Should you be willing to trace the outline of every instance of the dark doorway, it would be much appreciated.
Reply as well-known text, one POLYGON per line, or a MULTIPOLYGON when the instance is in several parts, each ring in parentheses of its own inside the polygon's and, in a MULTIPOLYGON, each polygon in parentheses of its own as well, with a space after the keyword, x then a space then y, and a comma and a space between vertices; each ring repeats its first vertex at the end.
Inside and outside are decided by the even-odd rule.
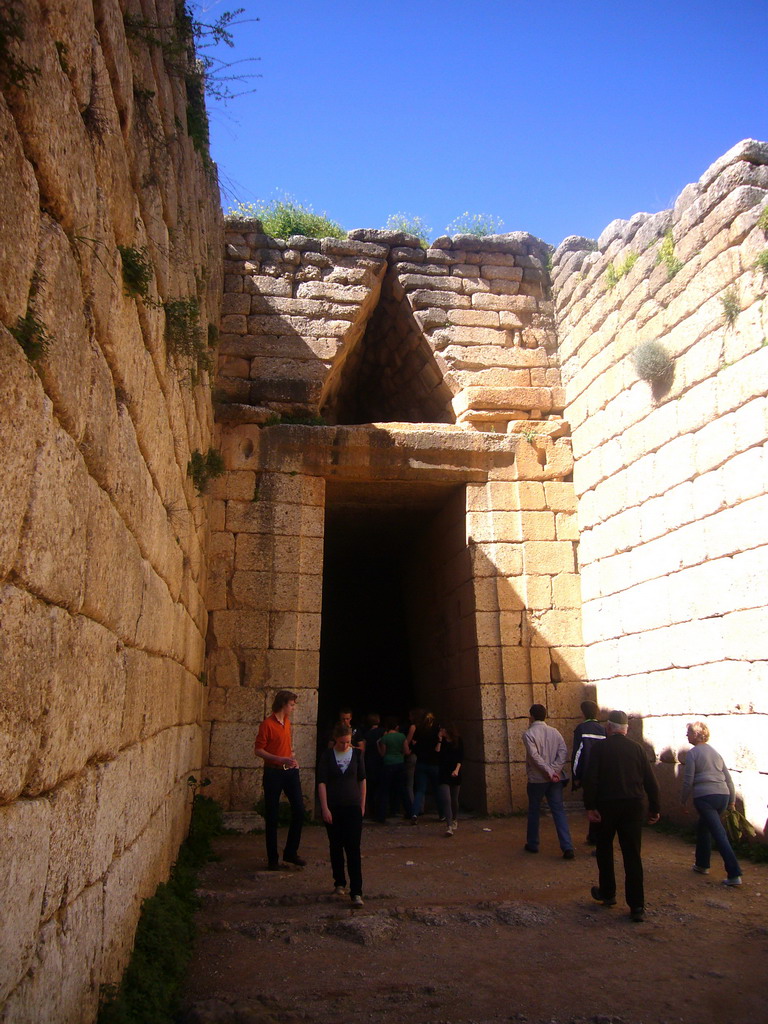
POLYGON ((341 706, 351 706, 355 722, 363 724, 366 713, 394 714, 406 725, 408 709, 424 699, 413 657, 414 640, 421 629, 408 593, 415 549, 420 547, 455 486, 387 483, 344 484, 327 482, 318 718, 318 736, 321 746, 341 706))
POLYGON ((378 422, 455 423, 451 391, 444 381, 433 352, 400 284, 395 270, 391 269, 384 280, 378 303, 367 323, 364 334, 339 361, 326 383, 320 409, 326 422, 334 424, 358 424, 378 422))

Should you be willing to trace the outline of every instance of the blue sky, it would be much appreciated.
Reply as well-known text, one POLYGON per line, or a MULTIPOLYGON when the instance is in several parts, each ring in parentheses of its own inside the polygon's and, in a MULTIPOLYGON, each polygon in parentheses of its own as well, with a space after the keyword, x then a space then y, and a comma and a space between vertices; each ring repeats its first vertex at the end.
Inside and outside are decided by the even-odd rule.
POLYGON ((613 218, 668 208, 683 187, 736 142, 747 137, 768 140, 768 0, 688 2, 476 0, 392 0, 377 3, 370 0, 239 0, 208 3, 207 20, 239 5, 260 21, 235 26, 236 49, 215 51, 232 60, 257 56, 255 91, 225 104, 210 102, 212 156, 219 166, 224 206, 286 192, 349 228, 383 226, 391 213, 402 212, 421 217, 437 236, 464 210, 503 218, 505 231, 527 230, 555 245, 571 233, 595 238, 613 218))

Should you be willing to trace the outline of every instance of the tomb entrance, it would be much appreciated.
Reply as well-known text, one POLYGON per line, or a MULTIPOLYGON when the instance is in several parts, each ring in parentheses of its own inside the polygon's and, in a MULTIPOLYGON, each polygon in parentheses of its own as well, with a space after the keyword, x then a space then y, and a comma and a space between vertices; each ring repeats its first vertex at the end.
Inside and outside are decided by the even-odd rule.
POLYGON ((442 239, 426 252, 409 236, 369 231, 351 233, 348 239, 271 239, 245 224, 229 231, 216 420, 227 473, 212 484, 207 654, 210 792, 230 810, 249 810, 261 796, 261 766, 253 756, 253 738, 278 688, 299 693, 295 734, 305 794, 312 801, 316 753, 342 705, 351 705, 359 722, 369 710, 406 719, 409 706, 431 707, 441 719, 455 721, 465 741, 464 803, 478 811, 509 811, 525 798, 522 734, 531 702, 547 703, 553 724, 568 728, 584 695, 571 449, 563 403, 543 242, 521 233, 489 239, 442 239))

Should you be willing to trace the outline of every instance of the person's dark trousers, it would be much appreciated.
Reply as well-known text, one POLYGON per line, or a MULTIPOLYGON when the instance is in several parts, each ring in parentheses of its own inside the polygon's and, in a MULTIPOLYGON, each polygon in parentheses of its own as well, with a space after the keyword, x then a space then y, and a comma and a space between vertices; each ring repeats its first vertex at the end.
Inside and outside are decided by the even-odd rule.
POLYGON ((325 825, 328 836, 332 871, 335 886, 346 886, 345 867, 345 856, 350 885, 350 896, 362 895, 361 846, 363 816, 360 806, 351 807, 330 807, 333 823, 325 825))
POLYGON ((412 814, 412 805, 406 787, 406 776, 404 763, 397 764, 383 764, 379 796, 378 820, 382 821, 386 819, 389 808, 390 799, 393 792, 397 794, 405 810, 406 816, 410 818, 412 814))
POLYGON ((728 807, 730 797, 726 794, 709 794, 704 796, 694 798, 693 803, 699 815, 697 827, 697 836, 695 860, 696 865, 707 870, 710 866, 711 850, 711 839, 713 838, 722 857, 728 878, 740 876, 742 872, 729 840, 720 816, 728 807))
POLYGON ((598 830, 596 852, 599 875, 599 890, 603 898, 615 898, 616 892, 613 846, 614 837, 618 836, 623 859, 625 878, 625 898, 630 909, 644 908, 643 867, 641 857, 641 846, 643 815, 643 799, 628 799, 602 802, 598 807, 601 817, 598 830))
POLYGON ((291 807, 291 816, 288 834, 283 854, 284 858, 294 857, 298 852, 301 836, 304 813, 304 805, 301 788, 299 768, 287 769, 265 767, 263 777, 265 817, 265 835, 268 863, 274 865, 278 863, 278 844, 277 840, 280 793, 285 793, 291 807))

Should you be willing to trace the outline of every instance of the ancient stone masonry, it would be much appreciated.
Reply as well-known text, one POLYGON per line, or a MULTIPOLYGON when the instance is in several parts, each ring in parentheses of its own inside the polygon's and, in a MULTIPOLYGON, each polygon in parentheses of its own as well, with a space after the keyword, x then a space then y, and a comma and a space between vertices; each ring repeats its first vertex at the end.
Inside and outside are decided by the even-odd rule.
POLYGON ((225 241, 185 20, 169 0, 5 0, 22 29, 0 71, 0 894, 0 1022, 91 1024, 100 986, 120 980, 143 901, 167 875, 189 821, 189 776, 210 775, 213 792, 228 809, 251 811, 262 792, 252 739, 276 689, 289 686, 300 694, 296 734, 308 803, 318 743, 341 702, 384 713, 427 704, 458 723, 467 744, 465 800, 475 810, 510 811, 525 799, 521 736, 533 700, 547 704, 552 722, 568 734, 584 696, 628 710, 665 786, 665 812, 673 813, 687 720, 706 717, 750 819, 764 830, 768 790, 765 746, 768 609, 768 145, 747 139, 683 191, 673 210, 612 223, 597 242, 568 237, 556 251, 529 234, 438 239, 425 251, 413 236, 360 229, 346 239, 268 238, 254 222, 231 223, 225 241), (227 471, 208 485, 191 467, 208 464, 218 448, 227 471), (217 336, 221 349, 213 394, 209 387, 217 336))
POLYGON ((728 152, 682 192, 673 209, 611 223, 596 243, 568 237, 554 254, 553 278, 567 416, 572 428, 580 531, 580 555, 586 671, 603 705, 619 705, 635 715, 667 789, 666 806, 674 807, 687 721, 707 718, 715 746, 725 755, 747 813, 759 828, 765 828, 768 763, 765 746, 768 669, 768 460, 768 332, 767 279, 758 257, 767 251, 768 145, 748 140, 728 152), (672 361, 674 374, 656 390, 638 376, 632 353, 646 342, 660 342, 672 361))
POLYGON ((18 17, 23 39, 8 42, 12 60, 0 70, 0 523, 0 1020, 17 1024, 89 1022, 95 1018, 99 985, 118 982, 129 954, 141 902, 165 879, 187 827, 190 800, 186 777, 200 770, 207 547, 207 513, 186 472, 191 452, 210 448, 212 427, 210 396, 190 378, 205 380, 206 324, 218 322, 220 299, 220 213, 214 177, 188 135, 186 83, 150 36, 175 39, 173 3, 120 4, 115 0, 26 0, 3 6, 18 17), (175 349, 163 304, 174 304, 199 355, 175 349))
POLYGON ((307 796, 311 801, 316 732, 341 698, 363 710, 402 711, 405 702, 432 705, 461 724, 469 749, 466 797, 476 807, 508 811, 524 792, 520 736, 532 699, 546 699, 556 720, 570 716, 583 691, 572 464, 545 265, 550 247, 529 235, 441 238, 425 251, 412 236, 369 230, 352 231, 347 239, 267 238, 252 221, 228 226, 217 412, 228 473, 213 485, 209 638, 209 770, 214 793, 229 809, 251 809, 260 797, 260 772, 252 751, 254 732, 277 687, 288 686, 300 693, 297 728, 307 796), (377 665, 372 650, 401 648, 406 664, 377 665), (338 648, 342 636, 349 651, 358 651, 357 633, 365 637, 353 669, 338 648))
POLYGON ((274 413, 293 416, 321 412, 328 422, 369 422, 381 419, 414 422, 458 422, 480 430, 515 431, 515 421, 561 415, 563 405, 545 263, 550 247, 523 232, 481 240, 471 235, 437 239, 426 252, 413 236, 372 230, 352 231, 347 240, 292 237, 287 242, 254 232, 254 223, 229 223, 221 343, 220 387, 225 403, 218 416, 229 421, 265 422, 274 413))

